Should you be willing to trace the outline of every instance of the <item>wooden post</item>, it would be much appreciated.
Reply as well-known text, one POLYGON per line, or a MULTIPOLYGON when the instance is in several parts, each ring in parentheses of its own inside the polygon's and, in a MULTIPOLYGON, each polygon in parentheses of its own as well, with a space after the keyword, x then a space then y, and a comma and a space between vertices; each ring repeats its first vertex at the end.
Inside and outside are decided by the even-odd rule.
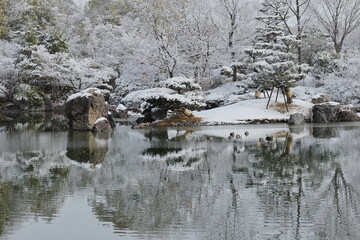
POLYGON ((266 109, 268 109, 269 104, 271 99, 274 88, 274 87, 273 85, 271 91, 268 102, 267 103, 266 109))
POLYGON ((285 105, 287 112, 289 112, 288 107, 288 106, 285 95, 285 86, 282 86, 282 92, 284 100, 285 105))
POLYGON ((237 81, 237 74, 236 67, 234 66, 232 66, 233 74, 233 80, 234 82, 237 81))
POLYGON ((270 98, 269 94, 267 90, 265 90, 266 93, 268 98, 270 98))

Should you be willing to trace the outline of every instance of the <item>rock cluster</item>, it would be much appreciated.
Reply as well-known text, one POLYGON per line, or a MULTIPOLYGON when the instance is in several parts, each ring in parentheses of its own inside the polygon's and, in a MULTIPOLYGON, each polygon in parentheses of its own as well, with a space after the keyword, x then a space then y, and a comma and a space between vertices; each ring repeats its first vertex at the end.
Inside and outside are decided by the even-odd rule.
POLYGON ((347 122, 360 121, 360 118, 355 111, 351 108, 346 108, 342 106, 338 103, 332 102, 328 102, 326 103, 318 104, 314 105, 312 114, 313 112, 312 122, 317 123, 339 122, 347 122))
POLYGON ((288 121, 288 125, 298 125, 302 124, 306 122, 319 123, 342 122, 349 122, 360 121, 360 118, 354 108, 350 106, 343 106, 336 102, 326 102, 313 105, 311 116, 306 116, 300 113, 295 113, 291 115, 288 121))

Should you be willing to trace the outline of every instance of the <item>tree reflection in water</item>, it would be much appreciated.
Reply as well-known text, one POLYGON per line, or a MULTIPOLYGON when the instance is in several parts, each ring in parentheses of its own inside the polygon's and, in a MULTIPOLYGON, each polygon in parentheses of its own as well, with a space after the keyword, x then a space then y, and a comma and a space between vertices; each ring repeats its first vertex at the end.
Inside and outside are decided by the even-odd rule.
MULTIPOLYGON (((0 177, 0 224, 3 233, 6 225, 16 226, 28 208, 34 215, 54 217, 67 193, 85 189, 89 190, 88 201, 100 222, 110 222, 118 234, 126 235, 128 230, 135 236, 152 239, 264 239, 343 239, 359 239, 359 192, 358 188, 360 165, 356 165, 359 147, 359 129, 339 125, 327 130, 320 126, 291 129, 268 133, 266 129, 260 131, 263 138, 268 134, 274 135, 274 142, 258 143, 256 138, 244 138, 240 141, 231 141, 227 139, 228 132, 222 137, 210 134, 201 129, 187 130, 167 129, 134 131, 129 128, 118 128, 114 135, 103 138, 87 133, 76 134, 69 133, 65 138, 65 148, 60 151, 45 152, 24 156, 18 153, 1 153, 2 162, 8 156, 10 164, 7 168, 0 168, 2 174, 12 172, 9 178, 0 177), (80 168, 73 161, 67 162, 69 158, 79 163, 88 163, 102 167, 90 169, 80 168), (49 162, 53 165, 44 174, 40 175, 39 166, 49 162), (68 164, 53 164, 60 162, 68 164)), ((256 134, 247 128, 251 137, 256 134)))

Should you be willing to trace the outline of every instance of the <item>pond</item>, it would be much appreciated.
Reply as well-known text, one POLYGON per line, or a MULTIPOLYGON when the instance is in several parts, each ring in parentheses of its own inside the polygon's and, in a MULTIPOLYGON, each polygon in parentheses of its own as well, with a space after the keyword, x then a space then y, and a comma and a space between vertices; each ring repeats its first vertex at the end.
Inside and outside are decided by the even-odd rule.
POLYGON ((34 128, 25 123, 0 127, 0 239, 12 240, 117 239, 273 239, 360 239, 360 124, 307 125, 291 128, 284 124, 175 128, 133 130, 127 126, 117 126, 113 134, 94 134, 86 132, 51 131, 47 128, 34 128), (241 139, 227 139, 230 132, 241 135, 241 139), (267 136, 274 136, 272 141, 265 140, 267 136))

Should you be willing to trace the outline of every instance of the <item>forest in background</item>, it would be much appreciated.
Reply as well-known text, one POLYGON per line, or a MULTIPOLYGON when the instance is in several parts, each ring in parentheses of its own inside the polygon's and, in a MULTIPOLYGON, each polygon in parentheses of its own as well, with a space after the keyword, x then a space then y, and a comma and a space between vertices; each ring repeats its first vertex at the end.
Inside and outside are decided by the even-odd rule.
MULTIPOLYGON (((259 28, 264 27, 264 21, 258 21, 265 14, 261 10, 264 4, 268 4, 279 18, 279 23, 287 34, 300 42, 292 51, 296 57, 294 61, 301 64, 307 64, 312 70, 307 77, 307 85, 314 87, 319 87, 345 102, 356 103, 360 101, 358 97, 360 60, 359 56, 360 42, 360 0, 352 0, 212 0, 92 0, 79 4, 71 0, 0 0, 0 98, 4 101, 12 101, 19 86, 24 83, 40 89, 54 101, 63 100, 69 93, 106 83, 116 87, 117 98, 125 97, 130 92, 157 86, 160 81, 177 76, 196 79, 205 90, 217 87, 226 82, 226 76, 220 76, 221 70, 233 64, 249 66, 250 58, 247 49, 253 48, 258 40, 259 28)), ((239 81, 251 79, 254 68, 247 68, 245 75, 240 77, 239 81)))

